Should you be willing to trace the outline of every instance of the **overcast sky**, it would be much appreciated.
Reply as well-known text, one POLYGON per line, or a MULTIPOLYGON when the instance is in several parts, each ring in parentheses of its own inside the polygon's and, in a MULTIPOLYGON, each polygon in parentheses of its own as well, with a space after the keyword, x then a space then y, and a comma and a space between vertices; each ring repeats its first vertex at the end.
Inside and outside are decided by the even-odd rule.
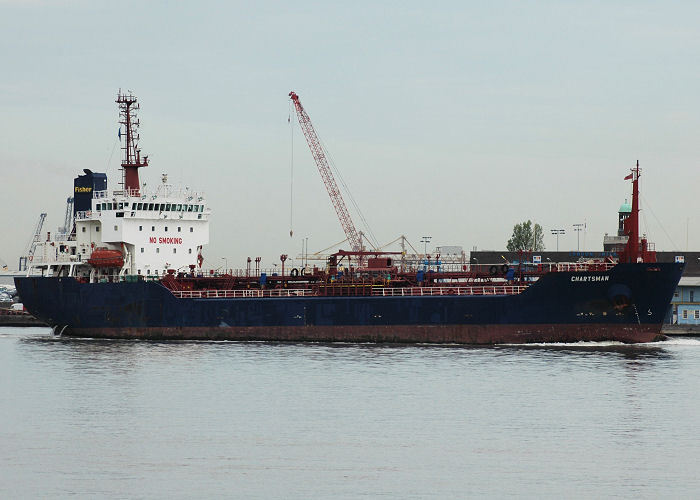
POLYGON ((226 256, 230 267, 243 267, 245 256, 262 256, 268 266, 283 253, 297 255, 306 237, 313 252, 345 238, 294 114, 290 128, 288 91, 296 91, 380 244, 404 234, 418 247, 421 236, 432 235, 431 245, 461 245, 466 249, 503 249, 516 222, 530 219, 543 225, 547 249, 557 247, 549 229, 566 229, 558 244, 562 250, 578 248, 573 224, 587 222, 580 249, 601 250, 603 234, 616 232, 617 211, 632 189, 623 178, 638 158, 642 167, 642 229, 661 250, 700 250, 700 214, 696 213, 700 154, 700 2, 429 2, 397 1, 309 2, 0 0, 0 47, 2 58, 0 85, 0 194, 6 208, 0 212, 0 257, 14 268, 41 211, 49 212, 45 231, 62 224, 66 198, 71 195, 73 178, 85 168, 107 172, 115 188, 120 150, 113 152, 118 129, 115 97, 119 88, 132 90, 141 102, 141 147, 152 163, 141 171, 142 180, 156 182, 165 171, 173 182, 205 191, 211 210, 211 244, 204 250, 208 266, 216 267, 226 256), (290 215, 290 184, 292 163, 294 184, 290 215))

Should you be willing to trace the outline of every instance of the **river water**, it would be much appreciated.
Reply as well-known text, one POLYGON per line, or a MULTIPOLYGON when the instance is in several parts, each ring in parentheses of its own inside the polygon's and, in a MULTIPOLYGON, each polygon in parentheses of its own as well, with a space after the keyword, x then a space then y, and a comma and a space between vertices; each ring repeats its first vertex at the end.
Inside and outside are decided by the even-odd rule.
POLYGON ((54 338, 48 328, 4 328, 0 330, 0 497, 5 498, 326 498, 694 498, 700 494, 700 401, 700 340, 690 338, 637 346, 606 344, 473 347, 397 346, 253 343, 107 341, 54 338))

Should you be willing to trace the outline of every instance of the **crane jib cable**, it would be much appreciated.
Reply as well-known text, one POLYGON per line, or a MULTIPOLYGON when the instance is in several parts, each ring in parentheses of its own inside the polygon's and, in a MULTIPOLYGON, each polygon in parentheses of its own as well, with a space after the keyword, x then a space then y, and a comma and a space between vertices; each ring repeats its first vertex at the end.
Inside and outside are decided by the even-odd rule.
MULTIPOLYGON (((343 180, 337 168, 329 162, 327 151, 316 133, 309 116, 304 109, 296 93, 290 91, 289 96, 294 105, 299 123, 318 169, 340 222, 353 251, 360 251, 362 247, 361 237, 355 226, 333 175, 335 169, 354 207, 359 211, 359 208, 343 180)), ((360 217, 366 225, 366 220, 360 211, 360 217)))

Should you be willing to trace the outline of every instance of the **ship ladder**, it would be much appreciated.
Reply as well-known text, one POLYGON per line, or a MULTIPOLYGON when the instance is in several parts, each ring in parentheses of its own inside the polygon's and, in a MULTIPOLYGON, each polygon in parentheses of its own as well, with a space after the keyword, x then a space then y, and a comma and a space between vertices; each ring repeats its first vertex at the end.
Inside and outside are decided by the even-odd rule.
POLYGON ((639 325, 640 324, 641 324, 640 318, 638 312, 636 304, 633 304, 634 309, 636 317, 639 325))

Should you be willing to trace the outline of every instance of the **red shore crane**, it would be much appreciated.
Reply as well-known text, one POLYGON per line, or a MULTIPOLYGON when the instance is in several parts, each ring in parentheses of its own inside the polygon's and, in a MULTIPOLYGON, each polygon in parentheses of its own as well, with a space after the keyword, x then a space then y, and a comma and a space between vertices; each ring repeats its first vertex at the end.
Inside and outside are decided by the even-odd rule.
POLYGON ((322 146, 309 117, 302 105, 297 94, 293 91, 288 94, 294 104, 299 122, 332 202, 346 236, 353 252, 358 252, 362 251, 362 243, 360 235, 355 226, 348 211, 340 191, 336 183, 322 146))

